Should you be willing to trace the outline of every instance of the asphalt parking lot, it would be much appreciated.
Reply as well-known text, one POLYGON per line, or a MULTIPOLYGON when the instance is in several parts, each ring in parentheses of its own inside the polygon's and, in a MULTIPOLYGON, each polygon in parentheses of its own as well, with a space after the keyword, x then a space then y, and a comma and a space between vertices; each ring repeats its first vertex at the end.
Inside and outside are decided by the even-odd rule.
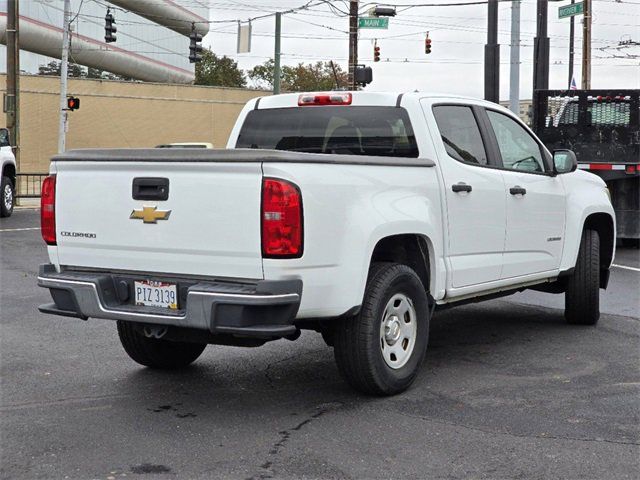
POLYGON ((192 367, 182 372, 162 373, 141 368, 127 357, 119 343, 114 322, 68 319, 38 314, 37 305, 50 301, 48 293, 35 285, 38 265, 48 260, 40 236, 38 210, 17 210, 12 218, 0 220, 0 373, 0 479, 240 478, 543 478, 640 479, 640 250, 618 249, 609 290, 602 293, 602 317, 597 328, 568 326, 562 319, 562 297, 528 292, 498 300, 437 312, 433 320, 428 356, 415 386, 394 398, 368 398, 353 393, 339 377, 331 351, 317 334, 306 331, 297 342, 283 340, 255 349, 210 346, 192 367))

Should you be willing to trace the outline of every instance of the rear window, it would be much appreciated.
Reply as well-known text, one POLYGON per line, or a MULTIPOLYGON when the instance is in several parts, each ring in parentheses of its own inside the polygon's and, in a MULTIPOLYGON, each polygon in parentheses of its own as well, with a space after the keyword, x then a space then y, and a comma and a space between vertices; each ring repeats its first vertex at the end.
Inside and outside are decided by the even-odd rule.
POLYGON ((406 109, 394 107, 353 106, 315 106, 307 107, 254 110, 249 113, 242 126, 235 148, 271 149, 300 152, 379 156, 406 157, 418 158, 418 150, 413 130, 406 109))

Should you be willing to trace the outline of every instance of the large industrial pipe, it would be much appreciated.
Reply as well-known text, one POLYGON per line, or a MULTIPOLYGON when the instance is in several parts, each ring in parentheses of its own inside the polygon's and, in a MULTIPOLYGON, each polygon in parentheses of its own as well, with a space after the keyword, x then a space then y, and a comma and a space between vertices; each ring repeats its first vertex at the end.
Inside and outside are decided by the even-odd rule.
MULTIPOLYGON (((99 41, 94 39, 73 33, 71 37, 70 57, 73 62, 82 65, 145 81, 168 83, 191 83, 194 79, 194 74, 190 71, 125 50, 99 41)), ((21 49, 51 57, 60 59, 62 52, 62 30, 38 21, 24 17, 20 17, 20 28, 19 45, 21 49)), ((6 13, 0 13, 0 43, 6 44, 6 13)))
POLYGON ((183 35, 188 36, 192 30, 192 26, 195 26, 196 32, 204 36, 208 33, 209 29, 208 19, 202 17, 169 0, 160 1, 156 0, 110 0, 110 2, 147 19, 153 22, 164 26, 183 35))

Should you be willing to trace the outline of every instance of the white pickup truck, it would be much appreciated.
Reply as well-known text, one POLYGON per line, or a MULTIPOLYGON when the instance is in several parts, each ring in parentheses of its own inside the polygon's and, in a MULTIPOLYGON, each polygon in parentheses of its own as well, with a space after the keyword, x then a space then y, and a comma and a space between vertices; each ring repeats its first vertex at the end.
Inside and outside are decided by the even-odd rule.
POLYGON ((12 215, 15 202, 15 195, 17 183, 16 178, 16 161, 9 139, 9 131, 5 128, 0 128, 0 217, 8 217, 12 215))
POLYGON ((427 348, 430 318, 436 307, 508 295, 529 288, 565 295, 567 322, 593 326, 599 319, 599 288, 606 288, 614 252, 615 224, 610 198, 601 178, 576 169, 575 154, 566 150, 550 153, 515 115, 493 103, 461 97, 411 93, 331 92, 272 96, 249 101, 240 115, 225 150, 175 149, 79 150, 54 157, 42 190, 42 231, 51 262, 41 267, 37 283, 50 290, 54 302, 40 307, 45 314, 116 320, 123 348, 138 363, 155 368, 179 368, 194 362, 208 344, 256 346, 281 338, 296 339, 302 329, 316 329, 333 348, 339 369, 350 385, 363 392, 387 396, 405 390, 416 377, 427 348))

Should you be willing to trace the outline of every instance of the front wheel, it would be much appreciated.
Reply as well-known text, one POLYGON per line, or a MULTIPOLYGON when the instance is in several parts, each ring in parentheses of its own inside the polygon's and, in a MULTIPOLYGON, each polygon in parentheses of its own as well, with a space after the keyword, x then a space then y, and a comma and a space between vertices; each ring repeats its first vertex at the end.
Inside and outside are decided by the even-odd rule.
POLYGON ((568 323, 580 325, 594 325, 598 322, 600 314, 599 305, 599 293, 600 279, 599 236, 596 230, 584 230, 574 271, 568 281, 565 296, 565 317, 568 323))
POLYGON ((120 340, 127 354, 137 363, 155 369, 173 369, 184 368, 196 360, 204 350, 207 344, 171 341, 160 338, 146 337, 133 323, 124 321, 117 321, 117 327, 120 340))
POLYGON ((376 263, 371 268, 361 310, 357 316, 337 322, 334 337, 334 353, 339 370, 348 383, 359 392, 378 395, 391 395, 399 393, 408 388, 416 378, 425 355, 428 341, 429 323, 428 297, 421 280, 412 269, 404 265, 392 263, 376 263))
POLYGON ((15 192, 13 183, 10 178, 6 176, 2 176, 0 188, 1 195, 0 208, 0 217, 7 217, 11 216, 14 207, 15 199, 15 192))

